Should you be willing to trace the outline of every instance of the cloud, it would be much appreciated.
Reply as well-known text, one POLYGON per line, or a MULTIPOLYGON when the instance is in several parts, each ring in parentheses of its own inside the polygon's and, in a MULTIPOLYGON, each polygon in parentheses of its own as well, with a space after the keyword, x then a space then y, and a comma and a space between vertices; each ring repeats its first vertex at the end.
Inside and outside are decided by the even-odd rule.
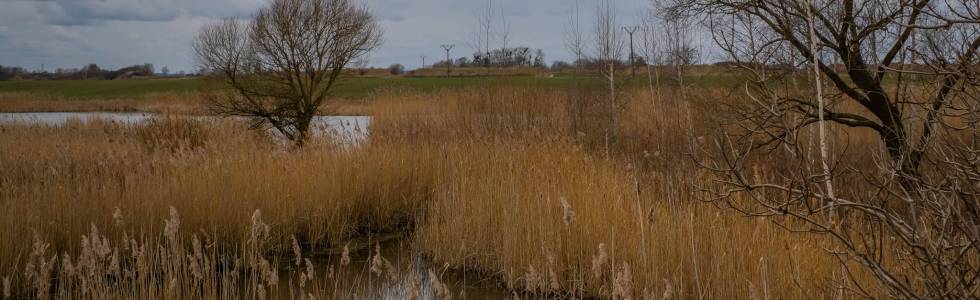
POLYGON ((71 26, 88 25, 109 21, 169 21, 174 19, 180 14, 177 10, 163 6, 157 1, 145 1, 141 3, 127 3, 119 1, 103 0, 78 0, 76 1, 46 1, 38 4, 40 13, 44 14, 50 24, 71 26))
MULTIPOLYGON (((93 63, 110 68, 149 62, 175 71, 182 70, 190 71, 194 68, 189 46, 191 40, 202 25, 226 18, 248 18, 260 7, 272 0, 0 0, 0 64, 38 68, 42 63, 49 69, 57 67, 71 68, 93 63)), ((449 43, 457 45, 452 56, 469 56, 472 49, 465 42, 475 27, 474 12, 484 7, 488 0, 356 0, 370 7, 385 30, 385 44, 371 55, 370 65, 380 66, 399 62, 411 68, 420 65, 420 56, 425 55, 432 59, 446 55, 438 46, 449 43)), ((550 59, 569 60, 570 56, 562 45, 562 35, 573 0, 494 0, 494 5, 504 10, 511 29, 509 45, 543 48, 550 59)), ((649 6, 649 0, 616 0, 622 22, 629 22, 649 6)), ((588 24, 595 0, 581 0, 583 22, 588 24)))
POLYGON ((249 16, 265 2, 260 0, 111 0, 14 0, 14 2, 25 2, 33 4, 48 24, 66 26, 80 26, 97 25, 113 21, 162 22, 172 21, 182 16, 196 16, 214 18, 240 18, 249 16))

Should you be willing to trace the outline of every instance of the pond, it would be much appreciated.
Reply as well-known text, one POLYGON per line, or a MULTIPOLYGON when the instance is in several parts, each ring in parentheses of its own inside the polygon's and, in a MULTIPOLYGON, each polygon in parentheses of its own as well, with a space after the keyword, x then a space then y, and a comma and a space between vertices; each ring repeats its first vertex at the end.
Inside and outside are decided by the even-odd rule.
MULTIPOLYGON (((346 299, 407 299, 419 297, 415 299, 440 299, 434 286, 442 283, 453 299, 509 299, 513 294, 506 289, 499 286, 497 282, 461 272, 445 271, 443 266, 434 263, 414 250, 409 241, 400 235, 395 235, 381 241, 372 241, 368 238, 350 242, 350 264, 341 265, 342 254, 335 251, 328 253, 311 253, 316 257, 315 262, 319 269, 327 268, 326 273, 335 273, 334 278, 322 283, 333 286, 316 288, 319 298, 346 299), (385 262, 380 274, 373 272, 373 262, 378 254, 380 249, 380 260, 385 262), (429 277, 434 275, 438 278, 429 277)), ((537 298, 522 293, 521 298, 537 298)), ((290 274, 282 274, 279 278, 289 278, 290 274)), ((289 295, 280 295, 287 299, 289 295)))
MULTIPOLYGON (((86 122, 94 120, 102 120, 128 124, 138 124, 159 118, 159 115, 148 113, 104 112, 29 112, 27 113, 0 113, 0 124, 7 123, 35 124, 56 126, 62 125, 71 120, 86 122)), ((371 117, 367 116, 316 116, 313 120, 312 128, 315 134, 331 134, 350 141, 361 141, 366 138, 371 121, 371 117)), ((187 116, 188 118, 201 119, 214 119, 217 117, 207 116, 187 116)))

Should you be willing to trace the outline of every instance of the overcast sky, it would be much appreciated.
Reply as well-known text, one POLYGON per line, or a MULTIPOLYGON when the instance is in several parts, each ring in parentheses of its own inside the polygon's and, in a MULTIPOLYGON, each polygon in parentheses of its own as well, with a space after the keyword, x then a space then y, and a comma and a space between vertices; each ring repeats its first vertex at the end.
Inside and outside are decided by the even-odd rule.
MULTIPOLYGON (((89 63, 96 63, 105 68, 116 68, 132 64, 153 63, 159 69, 166 65, 173 72, 180 70, 192 71, 194 67, 189 47, 191 38, 203 24, 226 18, 247 18, 268 0, 0 0, 0 65, 18 65, 30 69, 39 69, 43 63, 48 71, 57 68, 77 68, 89 63)), ((429 62, 445 55, 438 45, 446 43, 458 44, 454 56, 472 54, 472 49, 466 45, 467 36, 475 26, 474 10, 486 5, 486 0, 358 0, 370 7, 385 29, 385 44, 370 57, 371 66, 386 66, 393 63, 401 63, 412 69, 420 65, 420 55, 429 56, 429 62)), ((509 46, 522 45, 545 50, 548 61, 570 59, 562 41, 563 30, 576 0, 495 0, 494 5, 502 8, 511 29, 509 46)), ((628 23, 638 19, 649 7, 648 0, 614 0, 621 22, 628 23)), ((598 0, 580 0, 583 21, 587 22, 589 12, 598 0)))

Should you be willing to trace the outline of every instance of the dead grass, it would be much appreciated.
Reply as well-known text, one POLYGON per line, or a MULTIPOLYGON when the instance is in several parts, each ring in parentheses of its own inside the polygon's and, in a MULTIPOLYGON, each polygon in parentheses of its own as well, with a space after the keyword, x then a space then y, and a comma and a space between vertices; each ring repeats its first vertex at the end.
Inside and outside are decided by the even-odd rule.
POLYGON ((829 257, 815 248, 820 241, 802 236, 793 236, 775 228, 763 220, 743 219, 722 213, 713 207, 666 196, 664 189, 685 190, 678 178, 662 177, 641 184, 625 167, 611 161, 597 159, 569 143, 554 142, 528 145, 510 144, 465 146, 448 159, 453 162, 444 183, 439 184, 428 207, 425 221, 417 227, 417 244, 437 261, 444 261, 459 269, 478 270, 507 282, 507 287, 579 298, 585 297, 622 298, 632 297, 657 298, 669 293, 679 298, 714 298, 771 297, 779 299, 812 297, 821 298, 830 297, 829 290, 823 289, 835 270, 829 257))
MULTIPOLYGON (((181 120, 133 127, 106 123, 72 123, 57 127, 2 125, 0 165, 4 171, 0 176, 3 240, 29 240, 35 231, 59 249, 76 249, 78 238, 93 224, 110 229, 110 214, 116 207, 133 219, 126 226, 133 232, 159 232, 171 206, 181 211, 185 227, 214 233, 217 240, 235 243, 248 227, 249 215, 256 209, 262 209, 268 219, 284 222, 275 226, 287 236, 295 234, 305 243, 320 244, 337 241, 368 230, 390 230, 403 225, 425 197, 430 178, 422 167, 434 153, 406 147, 375 147, 361 151, 330 150, 284 153, 267 136, 248 134, 242 125, 210 122, 177 123, 193 121, 181 120), (175 130, 165 137, 156 134, 162 128, 182 128, 183 132, 175 130), (46 143, 40 152, 37 145, 46 143)), ((0 244, 5 270, 26 251, 23 243, 0 244)))
MULTIPOLYGON (((474 88, 429 94, 379 93, 363 109, 376 112, 369 141, 357 147, 341 146, 323 138, 302 151, 282 151, 269 135, 247 131, 241 123, 174 118, 143 125, 71 122, 62 126, 0 125, 0 235, 0 249, 0 277, 11 277, 16 296, 38 296, 47 282, 60 298, 81 295, 130 298, 189 297, 258 297, 272 286, 263 268, 277 268, 276 253, 291 253, 293 235, 304 252, 343 245, 346 240, 376 232, 407 231, 411 242, 438 265, 495 280, 524 295, 618 298, 832 298, 836 264, 820 249, 820 238, 792 235, 762 220, 741 218, 696 201, 690 183, 706 179, 687 160, 689 140, 704 134, 711 119, 702 111, 723 93, 713 90, 700 91, 690 107, 682 104, 675 91, 666 91, 659 97, 639 92, 624 93, 617 112, 596 91, 474 88), (159 275, 154 277, 112 277, 113 268, 99 269, 98 275, 30 278, 21 275, 28 264, 77 262, 91 247, 94 225, 113 250, 99 252, 97 266, 110 266, 117 250, 147 249, 150 265, 139 265, 139 259, 125 260, 120 273, 159 275), (257 227, 252 217, 257 210, 270 229, 261 248, 249 243, 257 227), (172 209, 179 214, 181 232, 173 242, 166 239, 172 209), (66 280, 83 283, 83 278, 115 278, 120 284, 65 285, 66 280), (196 276, 193 265, 224 266, 196 276), (195 251, 194 239, 207 246, 195 251), (119 223, 112 216, 117 210, 123 217, 119 223), (189 257, 170 262, 165 257, 189 257)), ((338 296, 336 289, 304 289, 309 292, 338 296)), ((299 290, 298 281, 287 284, 293 298, 299 290)), ((329 278, 318 276, 322 286, 330 286, 329 278)))
POLYGON ((712 100, 724 96, 721 90, 700 90, 689 106, 682 102, 677 91, 665 91, 658 96, 636 91, 622 95, 620 123, 613 126, 612 113, 601 95, 588 91, 503 89, 486 90, 478 89, 465 92, 447 91, 431 99, 414 99, 381 109, 372 127, 373 140, 449 147, 448 170, 436 186, 415 237, 419 247, 438 261, 445 261, 458 270, 474 271, 503 281, 508 288, 565 297, 642 298, 831 298, 833 282, 840 279, 835 260, 820 249, 827 242, 812 236, 792 235, 761 219, 747 219, 700 202, 692 191, 694 182, 708 180, 692 163, 690 140, 704 137, 715 119, 708 113, 712 100), (460 146, 459 140, 473 141, 460 146))

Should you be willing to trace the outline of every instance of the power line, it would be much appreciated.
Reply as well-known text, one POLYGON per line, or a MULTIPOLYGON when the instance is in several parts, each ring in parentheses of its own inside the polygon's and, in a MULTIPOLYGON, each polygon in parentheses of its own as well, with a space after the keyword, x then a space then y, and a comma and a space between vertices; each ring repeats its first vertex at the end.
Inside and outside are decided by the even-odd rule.
POLYGON ((634 49, 634 34, 641 28, 638 26, 624 26, 623 29, 628 33, 630 40, 630 63, 632 75, 634 78, 636 75, 636 66, 635 57, 636 57, 634 49))
POLYGON ((451 70, 453 63, 450 57, 450 54, 451 50, 456 46, 453 44, 444 44, 440 46, 446 51, 447 76, 451 74, 451 70))

